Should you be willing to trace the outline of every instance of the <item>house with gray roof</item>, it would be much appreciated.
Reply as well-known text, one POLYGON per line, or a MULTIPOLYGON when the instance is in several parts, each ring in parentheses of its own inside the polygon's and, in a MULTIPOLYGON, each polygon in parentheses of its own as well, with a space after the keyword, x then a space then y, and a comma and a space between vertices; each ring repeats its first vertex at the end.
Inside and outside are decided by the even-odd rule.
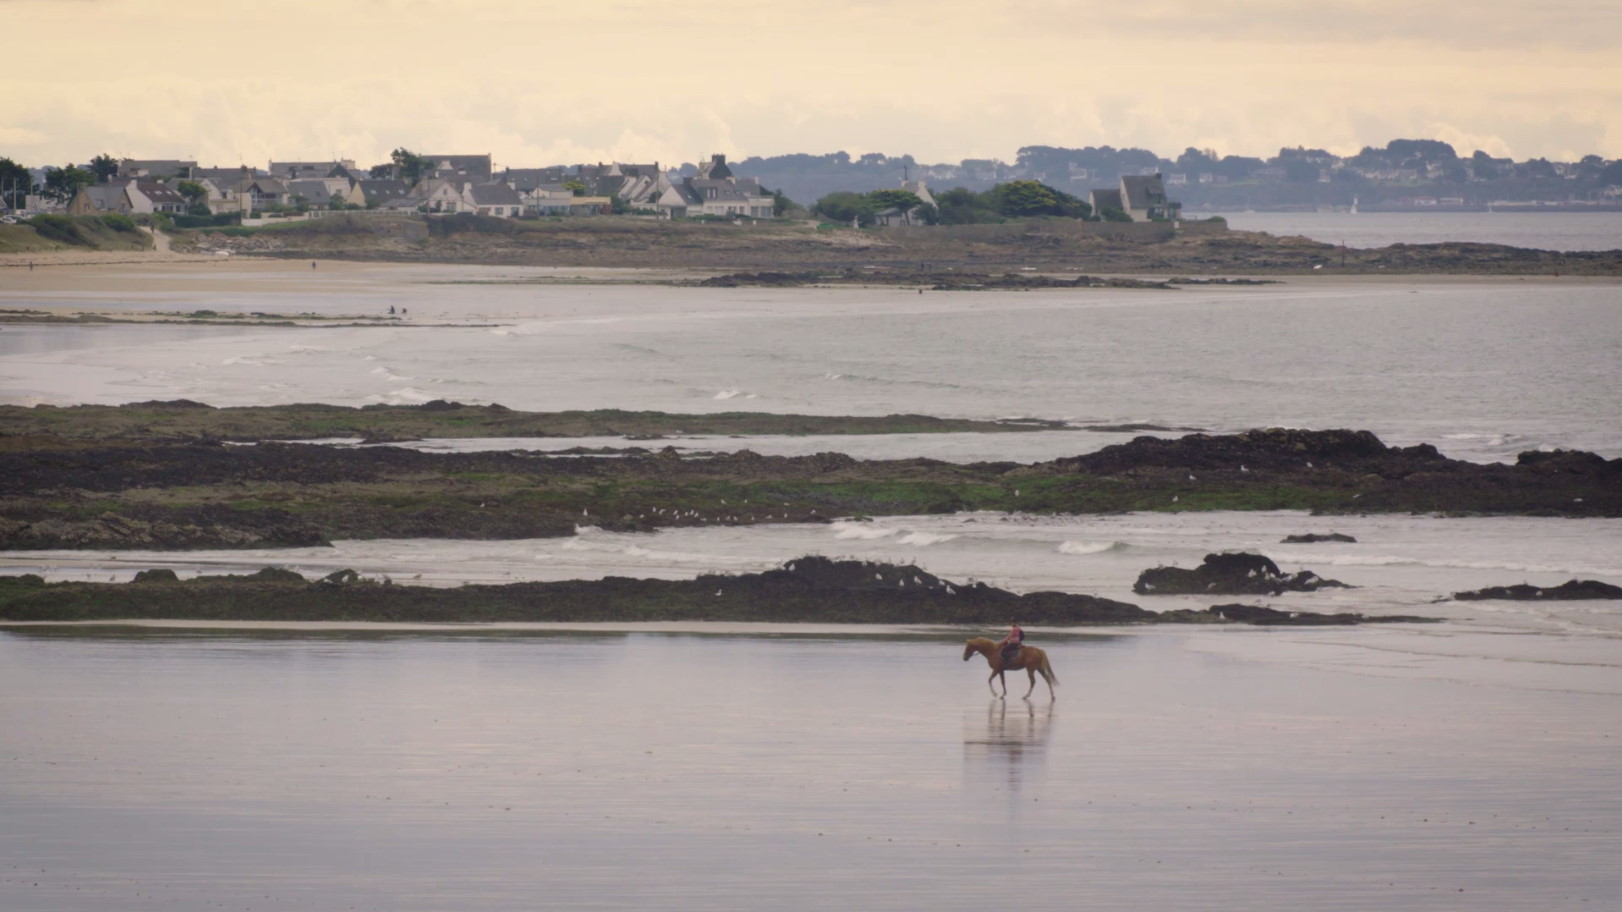
POLYGON ((466 193, 477 214, 496 217, 515 218, 523 214, 525 202, 518 192, 504 182, 487 182, 467 185, 466 193))
POLYGON ((428 176, 443 178, 456 178, 483 183, 493 180, 492 156, 488 154, 476 155, 455 155, 423 154, 422 158, 427 159, 433 163, 433 174, 428 176))
POLYGON ((1182 204, 1168 200, 1161 173, 1147 175, 1123 175, 1120 179, 1120 193, 1123 203, 1121 208, 1136 221, 1178 218, 1182 204))
POLYGON ((333 160, 331 161, 309 161, 269 162, 269 175, 280 180, 296 180, 321 179, 336 176, 344 177, 356 170, 355 160, 333 160))
POLYGON ((123 182, 113 183, 94 184, 81 187, 69 203, 66 210, 68 214, 79 215, 128 214, 133 211, 123 182))
POLYGON ((122 159, 119 163, 118 178, 158 180, 173 178, 189 178, 197 165, 197 161, 175 160, 146 160, 122 159))
POLYGON ((348 178, 295 179, 286 182, 289 195, 296 201, 301 200, 304 205, 314 208, 334 208, 334 199, 341 206, 366 204, 364 195, 348 178))
POLYGON ((67 211, 71 214, 82 215, 167 213, 172 214, 186 213, 189 201, 175 189, 156 181, 115 179, 106 183, 83 186, 69 203, 67 211))
MULTIPOLYGON (((404 181, 395 179, 364 179, 357 182, 363 198, 363 205, 372 208, 379 208, 392 201, 408 197, 411 189, 404 181)), ((418 203, 414 200, 409 208, 414 209, 418 203)))
POLYGON ((1124 213, 1125 209, 1122 194, 1119 189, 1107 188, 1090 190, 1088 201, 1094 214, 1101 217, 1110 209, 1118 210, 1124 213))

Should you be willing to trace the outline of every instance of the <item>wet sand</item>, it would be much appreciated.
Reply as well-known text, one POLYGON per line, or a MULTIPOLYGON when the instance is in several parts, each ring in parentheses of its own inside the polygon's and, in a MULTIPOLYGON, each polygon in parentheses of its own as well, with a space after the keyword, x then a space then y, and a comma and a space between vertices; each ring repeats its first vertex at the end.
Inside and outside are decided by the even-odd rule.
POLYGON ((1621 789, 1622 704, 1615 697, 1501 680, 1464 683, 1360 644, 1365 632, 1169 632, 1045 642, 1061 681, 1058 700, 989 697, 983 668, 950 640, 591 631, 566 634, 478 635, 153 631, 124 634, 7 629, 0 648, 0 906, 52 912, 111 906, 135 912, 218 908, 441 910, 546 908, 980 910, 1005 903, 1011 878, 1032 909, 1298 910, 1599 909, 1622 893, 1622 807, 1605 797, 1621 789))

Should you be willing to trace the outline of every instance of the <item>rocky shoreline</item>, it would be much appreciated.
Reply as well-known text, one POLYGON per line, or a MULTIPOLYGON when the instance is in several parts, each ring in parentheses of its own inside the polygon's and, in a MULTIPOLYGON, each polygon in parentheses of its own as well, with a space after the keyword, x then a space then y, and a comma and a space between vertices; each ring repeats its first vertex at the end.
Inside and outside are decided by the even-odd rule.
POLYGON ((999 275, 1026 269, 1089 274, 1249 275, 1316 274, 1622 275, 1622 251, 1560 252, 1475 243, 1399 244, 1373 249, 1351 249, 1298 237, 1277 237, 1259 232, 1231 231, 1221 225, 1196 222, 1106 226, 1063 219, 1033 219, 1005 224, 856 229, 805 222, 682 223, 632 218, 521 221, 462 215, 444 218, 339 217, 254 232, 177 231, 171 245, 178 252, 225 251, 238 255, 393 262, 438 262, 603 268, 650 268, 779 273, 854 271, 872 276, 886 269, 951 278, 953 271, 999 275))
POLYGON ((1018 594, 979 583, 949 582, 913 566, 803 557, 761 574, 709 575, 678 581, 610 577, 602 580, 431 588, 365 580, 346 570, 312 582, 291 571, 269 568, 248 576, 204 576, 180 582, 171 571, 148 571, 130 583, 48 583, 33 575, 0 577, 0 620, 20 622, 76 622, 101 620, 340 621, 419 623, 727 621, 740 622, 941 625, 1003 625, 1012 617, 1032 626, 1224 623, 1306 625, 1428 621, 1420 617, 1282 612, 1260 607, 1219 606, 1206 610, 1148 611, 1132 604, 1081 594, 1049 592, 1018 594))

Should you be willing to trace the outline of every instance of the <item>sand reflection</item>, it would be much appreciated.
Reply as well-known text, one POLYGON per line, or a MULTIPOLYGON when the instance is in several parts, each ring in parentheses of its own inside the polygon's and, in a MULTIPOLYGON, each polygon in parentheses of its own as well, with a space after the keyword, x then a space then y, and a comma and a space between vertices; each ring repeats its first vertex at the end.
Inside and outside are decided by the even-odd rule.
POLYGON ((1017 792, 1026 780, 1035 778, 1041 771, 1055 716, 1054 703, 1040 705, 1031 701, 994 700, 990 701, 984 713, 967 713, 964 726, 965 773, 981 787, 1003 784, 1010 793, 1017 792))

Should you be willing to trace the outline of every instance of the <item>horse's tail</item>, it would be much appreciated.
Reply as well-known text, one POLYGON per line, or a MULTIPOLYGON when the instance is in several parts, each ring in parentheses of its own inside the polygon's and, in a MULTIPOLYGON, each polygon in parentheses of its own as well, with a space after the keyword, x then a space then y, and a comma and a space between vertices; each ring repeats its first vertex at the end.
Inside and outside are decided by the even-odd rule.
POLYGON ((1047 679, 1052 685, 1058 685, 1059 681, 1053 670, 1045 652, 1044 651, 1041 671, 1047 679))

